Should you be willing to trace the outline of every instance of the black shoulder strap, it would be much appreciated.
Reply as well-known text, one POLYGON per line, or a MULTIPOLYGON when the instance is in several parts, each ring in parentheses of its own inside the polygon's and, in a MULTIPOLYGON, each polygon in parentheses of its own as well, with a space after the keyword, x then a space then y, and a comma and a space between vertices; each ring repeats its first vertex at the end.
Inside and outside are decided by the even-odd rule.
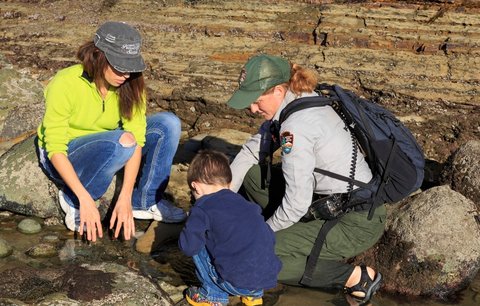
POLYGON ((292 113, 301 110, 313 107, 319 107, 328 105, 332 105, 334 99, 329 97, 315 96, 310 97, 305 97, 297 99, 291 102, 284 108, 280 114, 279 121, 280 126, 292 113))
POLYGON ((330 230, 338 223, 339 219, 333 219, 331 220, 327 220, 322 226, 318 234, 307 260, 306 266, 301 281, 300 279, 300 284, 306 286, 310 286, 312 281, 313 274, 316 267, 317 262, 320 252, 325 241, 327 235, 330 230))
POLYGON ((349 183, 351 183, 360 187, 367 188, 369 188, 369 184, 353 179, 349 177, 344 176, 330 171, 318 168, 314 168, 314 171, 333 178, 349 183))

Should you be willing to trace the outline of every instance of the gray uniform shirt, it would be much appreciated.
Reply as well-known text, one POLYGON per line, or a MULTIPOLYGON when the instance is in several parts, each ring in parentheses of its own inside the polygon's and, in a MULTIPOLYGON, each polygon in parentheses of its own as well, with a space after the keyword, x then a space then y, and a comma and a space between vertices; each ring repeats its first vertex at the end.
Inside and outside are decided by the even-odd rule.
MULTIPOLYGON (((306 213, 311 203, 313 193, 322 194, 342 193, 347 191, 348 183, 314 172, 314 168, 320 168, 349 177, 353 148, 350 132, 346 129, 343 121, 330 106, 303 109, 292 114, 281 125, 280 134, 291 134, 292 144, 290 152, 282 149, 282 169, 286 184, 285 196, 273 216, 266 221, 274 231, 284 229, 299 221, 306 213)), ((237 191, 241 186, 244 176, 253 165, 258 163, 269 154, 271 140, 270 127, 271 121, 266 121, 261 126, 259 132, 251 137, 243 146, 231 165, 233 175, 231 189, 237 191)), ((372 174, 363 156, 359 150, 356 163, 355 179, 366 183, 371 180, 372 174)), ((280 113, 287 104, 300 97, 316 96, 316 92, 306 93, 298 96, 288 91, 279 109, 272 120, 278 120, 280 113)), ((278 143, 275 148, 279 147, 278 143)))

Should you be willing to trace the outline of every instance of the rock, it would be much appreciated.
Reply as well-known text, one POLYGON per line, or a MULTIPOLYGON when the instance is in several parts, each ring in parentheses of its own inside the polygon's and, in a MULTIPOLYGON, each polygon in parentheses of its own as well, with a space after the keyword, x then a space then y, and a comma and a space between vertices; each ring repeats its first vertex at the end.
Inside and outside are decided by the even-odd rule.
POLYGON ((179 306, 178 303, 182 300, 184 299, 183 292, 187 287, 186 285, 176 286, 174 286, 170 284, 160 280, 159 284, 160 288, 162 288, 176 304, 175 305, 175 306, 179 306))
POLYGON ((53 234, 48 234, 50 235, 46 235, 41 239, 45 242, 50 243, 55 243, 60 241, 59 237, 57 236, 59 235, 53 234))
MULTIPOLYGON (((15 145, 0 157, 0 181, 4 182, 0 186, 0 209, 14 212, 20 214, 44 218, 63 219, 64 214, 61 210, 58 200, 58 188, 43 172, 39 165, 38 159, 35 151, 34 136, 32 136, 15 145)), ((100 211, 102 218, 106 215, 107 210, 115 195, 117 186, 121 186, 121 180, 119 176, 116 176, 103 196, 96 201, 100 211)))
POLYGON ((480 210, 480 140, 473 140, 464 144, 453 154, 452 167, 452 176, 451 183, 452 189, 459 192, 476 203, 477 206, 480 210))
POLYGON ((176 205, 186 211, 189 209, 191 196, 190 195, 190 189, 187 184, 187 173, 188 167, 182 164, 178 164, 176 165, 172 165, 171 173, 169 183, 165 192, 172 197, 171 201, 176 205))
POLYGON ((8 151, 0 157, 0 181, 4 182, 0 186, 0 209, 7 210, 20 214, 33 216, 37 216, 43 218, 55 216, 60 216, 60 209, 56 197, 57 189, 53 183, 48 179, 39 166, 34 144, 34 137, 32 136, 14 146, 8 151))
POLYGON ((36 258, 48 258, 56 256, 58 252, 55 246, 49 243, 41 243, 27 250, 26 254, 31 257, 36 258))
POLYGON ((40 232, 42 228, 40 223, 37 221, 36 220, 27 218, 20 221, 17 227, 19 231, 25 234, 35 234, 40 232))
POLYGON ((26 306, 30 304, 24 303, 22 301, 15 299, 4 298, 0 298, 0 304, 6 306, 26 306))
POLYGON ((223 128, 215 131, 210 131, 206 133, 199 134, 189 139, 182 147, 183 153, 176 153, 181 154, 183 162, 189 162, 198 151, 202 149, 212 149, 220 151, 226 154, 232 160, 240 150, 242 146, 251 136, 251 134, 227 128, 223 128))
POLYGON ((36 80, 26 71, 18 71, 10 64, 4 56, 0 54, 0 156, 5 150, 1 144, 10 141, 16 141, 34 133, 40 121, 44 111, 43 94, 43 87, 41 83, 36 80))
POLYGON ((232 161, 237 154, 240 150, 242 146, 251 136, 251 134, 231 129, 219 129, 221 130, 209 132, 201 141, 201 145, 202 149, 213 149, 225 153, 232 161))
POLYGON ((8 211, 0 211, 0 218, 3 217, 10 217, 14 214, 8 211))
MULTIPOLYGON (((48 271, 35 269, 31 267, 17 267, 3 271, 0 275, 0 290, 2 298, 0 303, 17 300, 31 304, 40 305, 148 305, 170 306, 174 304, 164 290, 159 290, 149 279, 131 271, 127 268, 114 263, 102 263, 95 265, 84 264, 68 266, 61 269, 51 267, 48 271), (17 280, 12 283, 12 279, 17 280)), ((14 305, 23 305, 19 303, 14 305)))
POLYGON ((385 234, 374 250, 376 254, 375 264, 384 276, 384 289, 389 292, 410 295, 435 296, 441 298, 445 298, 453 295, 464 287, 474 278, 480 267, 480 227, 476 220, 478 213, 473 202, 457 192, 451 190, 448 185, 434 187, 416 196, 407 199, 392 209, 389 217, 385 234))
POLYGON ((0 258, 8 257, 8 256, 12 254, 13 250, 13 249, 7 241, 1 238, 0 239, 0 258))
POLYGON ((164 244, 170 241, 177 239, 184 225, 183 223, 175 224, 169 224, 156 221, 153 221, 150 225, 147 230, 143 235, 138 238, 135 244, 136 251, 143 253, 150 253, 153 251, 157 250, 164 244))

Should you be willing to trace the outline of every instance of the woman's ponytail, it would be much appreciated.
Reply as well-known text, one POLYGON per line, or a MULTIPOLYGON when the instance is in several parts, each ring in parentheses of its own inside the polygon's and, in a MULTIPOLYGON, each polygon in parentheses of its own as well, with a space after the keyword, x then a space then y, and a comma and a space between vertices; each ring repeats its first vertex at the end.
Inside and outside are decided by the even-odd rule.
POLYGON ((309 92, 313 91, 316 87, 319 79, 315 71, 308 69, 294 63, 291 68, 291 76, 289 84, 289 87, 292 92, 298 95, 303 92, 309 92))

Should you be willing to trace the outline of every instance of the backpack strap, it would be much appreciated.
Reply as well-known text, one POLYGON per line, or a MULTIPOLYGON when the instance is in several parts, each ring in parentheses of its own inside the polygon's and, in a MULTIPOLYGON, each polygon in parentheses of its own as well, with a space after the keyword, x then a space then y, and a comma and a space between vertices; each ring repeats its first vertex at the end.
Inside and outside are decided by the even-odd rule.
POLYGON ((264 163, 265 167, 266 165, 266 169, 262 171, 262 178, 261 180, 263 185, 263 181, 265 185, 261 187, 264 188, 269 188, 271 179, 271 169, 272 165, 275 142, 278 141, 279 134, 279 130, 280 126, 279 127, 278 121, 274 120, 276 121, 272 121, 270 128, 270 132, 272 136, 276 138, 276 140, 272 139, 270 143, 269 152, 265 158, 264 163), (265 171, 265 175, 263 174, 265 171))
MULTIPOLYGON (((279 120, 275 120, 271 122, 270 131, 272 136, 279 142, 280 136, 279 134, 281 125, 289 116, 295 112, 308 108, 315 107, 319 107, 323 106, 330 105, 336 100, 332 98, 319 96, 311 96, 297 99, 289 103, 280 113, 279 120)), ((271 177, 271 165, 273 158, 273 150, 274 146, 272 141, 270 147, 270 151, 269 155, 266 160, 266 167, 265 176, 261 180, 265 182, 265 186, 268 187, 270 183, 271 177)))
POLYGON ((379 196, 381 192, 383 192, 384 189, 386 184, 388 184, 388 180, 390 172, 390 162, 392 158, 395 154, 394 154, 397 149, 396 143, 396 139, 394 137, 392 140, 392 144, 389 155, 384 168, 384 171, 381 178, 381 182, 376 192, 373 204, 370 209, 368 216, 368 220, 371 220, 372 217, 374 212, 377 207, 383 204, 382 197, 379 196))
POLYGON ((314 96, 309 97, 305 97, 297 99, 291 102, 283 109, 281 113, 278 121, 280 125, 294 112, 308 108, 315 107, 319 107, 328 105, 332 105, 332 103, 337 100, 330 97, 314 96))
POLYGON ((335 218, 337 219, 328 220, 324 223, 320 229, 316 239, 309 255, 307 261, 304 273, 299 283, 306 286, 310 286, 312 281, 314 271, 316 267, 317 262, 319 255, 328 233, 338 222, 340 218, 335 218))
POLYGON ((352 183, 357 186, 365 188, 369 188, 369 185, 366 183, 353 179, 349 177, 344 176, 330 171, 318 168, 315 168, 314 171, 333 178, 349 183, 352 183))

